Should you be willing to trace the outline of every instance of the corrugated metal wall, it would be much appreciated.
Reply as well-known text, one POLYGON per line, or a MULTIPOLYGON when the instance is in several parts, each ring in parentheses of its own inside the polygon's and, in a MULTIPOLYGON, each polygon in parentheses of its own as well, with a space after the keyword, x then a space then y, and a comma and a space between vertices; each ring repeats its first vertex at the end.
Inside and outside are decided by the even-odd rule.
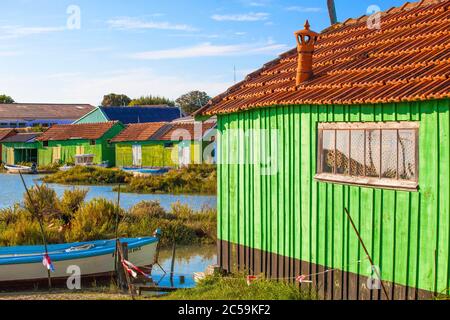
POLYGON ((220 163, 218 175, 219 196, 218 200, 219 220, 218 235, 221 240, 331 268, 336 268, 366 276, 370 275, 370 265, 344 213, 344 207, 348 208, 375 263, 380 266, 382 279, 407 286, 440 293, 450 287, 449 240, 450 220, 449 208, 450 192, 449 130, 450 123, 449 100, 379 105, 331 106, 289 106, 253 110, 235 114, 218 116, 218 158, 220 163), (330 184, 313 180, 316 171, 316 138, 318 122, 354 121, 409 121, 420 121, 419 144, 419 192, 406 192, 330 184), (235 129, 261 129, 277 129, 279 133, 279 144, 275 147, 267 138, 264 147, 275 152, 280 172, 274 175, 261 175, 262 166, 249 164, 252 155, 257 164, 263 146, 259 136, 254 137, 241 134, 229 134, 235 129), (238 159, 245 159, 247 164, 238 164, 238 159))

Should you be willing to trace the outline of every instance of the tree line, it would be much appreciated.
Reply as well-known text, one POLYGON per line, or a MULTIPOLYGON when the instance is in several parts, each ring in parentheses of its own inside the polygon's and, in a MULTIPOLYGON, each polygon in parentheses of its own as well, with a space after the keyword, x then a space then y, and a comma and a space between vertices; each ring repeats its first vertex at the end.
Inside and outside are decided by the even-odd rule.
MULTIPOLYGON (((119 94, 111 93, 104 96, 101 105, 105 107, 114 106, 126 106, 130 107, 137 106, 165 105, 170 106, 178 105, 184 114, 189 115, 191 114, 208 103, 211 98, 209 96, 206 92, 198 91, 191 91, 191 92, 184 94, 174 101, 165 97, 149 95, 133 99, 124 94, 119 94)), ((15 103, 13 98, 4 94, 0 94, 0 104, 11 104, 15 103)))
POLYGON ((136 99, 132 99, 127 96, 128 95, 111 93, 104 96, 103 100, 101 105, 105 107, 114 106, 127 106, 131 107, 136 106, 141 106, 162 105, 173 106, 178 105, 181 109, 183 113, 188 115, 191 114, 208 103, 211 98, 210 98, 206 92, 198 91, 191 91, 191 92, 184 94, 174 101, 165 97, 149 95, 140 97, 136 99))

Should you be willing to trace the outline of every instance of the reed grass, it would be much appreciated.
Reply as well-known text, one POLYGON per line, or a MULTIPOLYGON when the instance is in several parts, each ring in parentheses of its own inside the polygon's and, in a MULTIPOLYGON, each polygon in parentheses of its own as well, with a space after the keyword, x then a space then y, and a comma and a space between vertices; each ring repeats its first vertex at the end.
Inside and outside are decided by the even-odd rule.
POLYGON ((53 183, 71 185, 97 185, 114 184, 125 183, 126 179, 131 177, 130 174, 123 171, 98 167, 89 167, 77 166, 66 171, 59 171, 53 174, 47 175, 41 180, 46 183, 53 183))
POLYGON ((116 213, 119 217, 119 237, 134 237, 149 236, 158 228, 163 231, 161 240, 162 246, 171 245, 175 240, 178 245, 209 244, 216 243, 216 210, 206 207, 196 212, 186 205, 174 203, 169 211, 164 210, 158 202, 143 201, 128 210, 117 207, 116 203, 102 198, 97 198, 90 201, 85 200, 87 190, 79 188, 65 191, 61 198, 57 198, 56 191, 44 184, 30 188, 31 202, 25 193, 23 204, 17 204, 10 208, 0 210, 0 246, 27 245, 42 244, 38 221, 38 217, 43 221, 47 239, 50 244, 55 244, 67 242, 80 242, 94 240, 113 239, 116 234, 116 213))
POLYGON ((217 192, 217 177, 216 166, 212 165, 203 164, 201 165, 192 165, 176 170, 172 170, 165 174, 161 175, 156 175, 144 177, 130 177, 125 180, 126 184, 122 189, 123 192, 131 193, 148 194, 194 194, 215 195, 217 192))

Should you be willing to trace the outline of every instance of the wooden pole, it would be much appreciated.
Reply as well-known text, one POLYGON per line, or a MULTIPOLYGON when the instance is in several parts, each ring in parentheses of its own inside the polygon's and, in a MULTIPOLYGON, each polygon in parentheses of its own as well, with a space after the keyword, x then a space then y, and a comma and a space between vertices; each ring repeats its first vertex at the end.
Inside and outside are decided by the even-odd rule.
POLYGON ((333 25, 337 23, 337 16, 335 4, 334 0, 327 0, 327 6, 328 8, 331 25, 333 25))
POLYGON ((118 248, 119 254, 119 261, 120 263, 119 272, 123 270, 123 274, 125 274, 126 286, 127 284, 129 294, 130 294, 133 300, 135 299, 134 294, 134 290, 132 287, 131 281, 130 277, 128 273, 122 265, 122 260, 127 260, 128 258, 128 244, 126 243, 121 244, 119 239, 118 241, 117 239, 116 246, 118 248))
MULTIPOLYGON (((20 176, 25 189, 29 200, 33 208, 33 213, 32 213, 38 221, 38 222, 40 229, 43 245, 44 245, 45 255, 48 255, 48 251, 47 240, 46 238, 42 220, 40 218, 33 200, 24 180, 21 170, 19 170, 19 174, 20 176)), ((51 275, 50 271, 47 267, 48 287, 50 291, 52 287, 51 275)))
POLYGON ((119 184, 118 187, 118 196, 117 201, 116 216, 115 233, 116 239, 118 239, 118 234, 119 222, 120 204, 121 188, 121 184, 119 184))
POLYGON ((373 269, 377 275, 378 279, 379 279, 385 295, 386 295, 387 300, 390 300, 387 290, 381 278, 381 276, 377 268, 374 268, 374 263, 366 247, 358 230, 355 225, 353 220, 351 217, 349 212, 347 208, 344 208, 346 214, 363 248, 365 252, 367 257, 370 262, 373 269))
POLYGON ((121 185, 119 184, 118 188, 118 192, 117 205, 116 212, 115 231, 116 242, 115 255, 115 268, 116 274, 118 271, 118 267, 120 263, 120 261, 118 258, 118 244, 120 244, 119 237, 118 238, 119 219, 120 203, 120 199, 121 185))
POLYGON ((174 276, 175 258, 176 252, 176 243, 174 238, 173 242, 172 255, 171 268, 170 279, 171 285, 173 288, 174 284, 173 280, 174 276))

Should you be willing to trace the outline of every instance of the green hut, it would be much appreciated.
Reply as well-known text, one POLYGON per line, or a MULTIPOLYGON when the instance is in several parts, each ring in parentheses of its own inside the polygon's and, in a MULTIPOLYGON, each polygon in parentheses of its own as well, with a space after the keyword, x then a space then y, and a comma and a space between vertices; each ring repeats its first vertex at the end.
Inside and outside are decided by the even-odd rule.
POLYGON ((5 128, 0 128, 0 163, 3 163, 3 148, 2 141, 7 138, 16 134, 17 134, 17 131, 15 129, 5 128))
POLYGON ((379 24, 371 17, 362 17, 334 25, 317 35, 307 28, 296 33, 297 47, 279 57, 214 99, 196 114, 200 117, 218 115, 218 253, 220 265, 226 270, 245 269, 254 274, 264 274, 270 278, 300 280, 302 288, 315 287, 322 297, 328 299, 419 299, 442 293, 449 294, 450 282, 450 111, 450 35, 448 27, 449 0, 408 3, 380 14, 379 24), (374 264, 370 263, 347 215, 347 209, 374 264))
POLYGON ((53 126, 39 137, 39 149, 38 151, 39 165, 48 165, 53 163, 68 164, 75 164, 78 157, 88 159, 95 164, 104 164, 111 166, 115 166, 115 152, 114 147, 110 140, 124 129, 124 125, 119 122, 105 122, 103 123, 60 125, 53 126))
POLYGON ((39 144, 36 139, 39 137, 39 133, 17 133, 6 138, 1 141, 2 147, 2 161, 6 164, 12 165, 16 164, 25 163, 38 163, 38 148, 39 144))
POLYGON ((204 156, 211 144, 211 139, 214 135, 215 122, 211 122, 203 124, 201 122, 169 123, 160 122, 156 123, 149 123, 131 124, 111 141, 115 144, 116 156, 116 165, 119 167, 177 167, 191 164, 208 163, 213 162, 213 158, 204 156))

